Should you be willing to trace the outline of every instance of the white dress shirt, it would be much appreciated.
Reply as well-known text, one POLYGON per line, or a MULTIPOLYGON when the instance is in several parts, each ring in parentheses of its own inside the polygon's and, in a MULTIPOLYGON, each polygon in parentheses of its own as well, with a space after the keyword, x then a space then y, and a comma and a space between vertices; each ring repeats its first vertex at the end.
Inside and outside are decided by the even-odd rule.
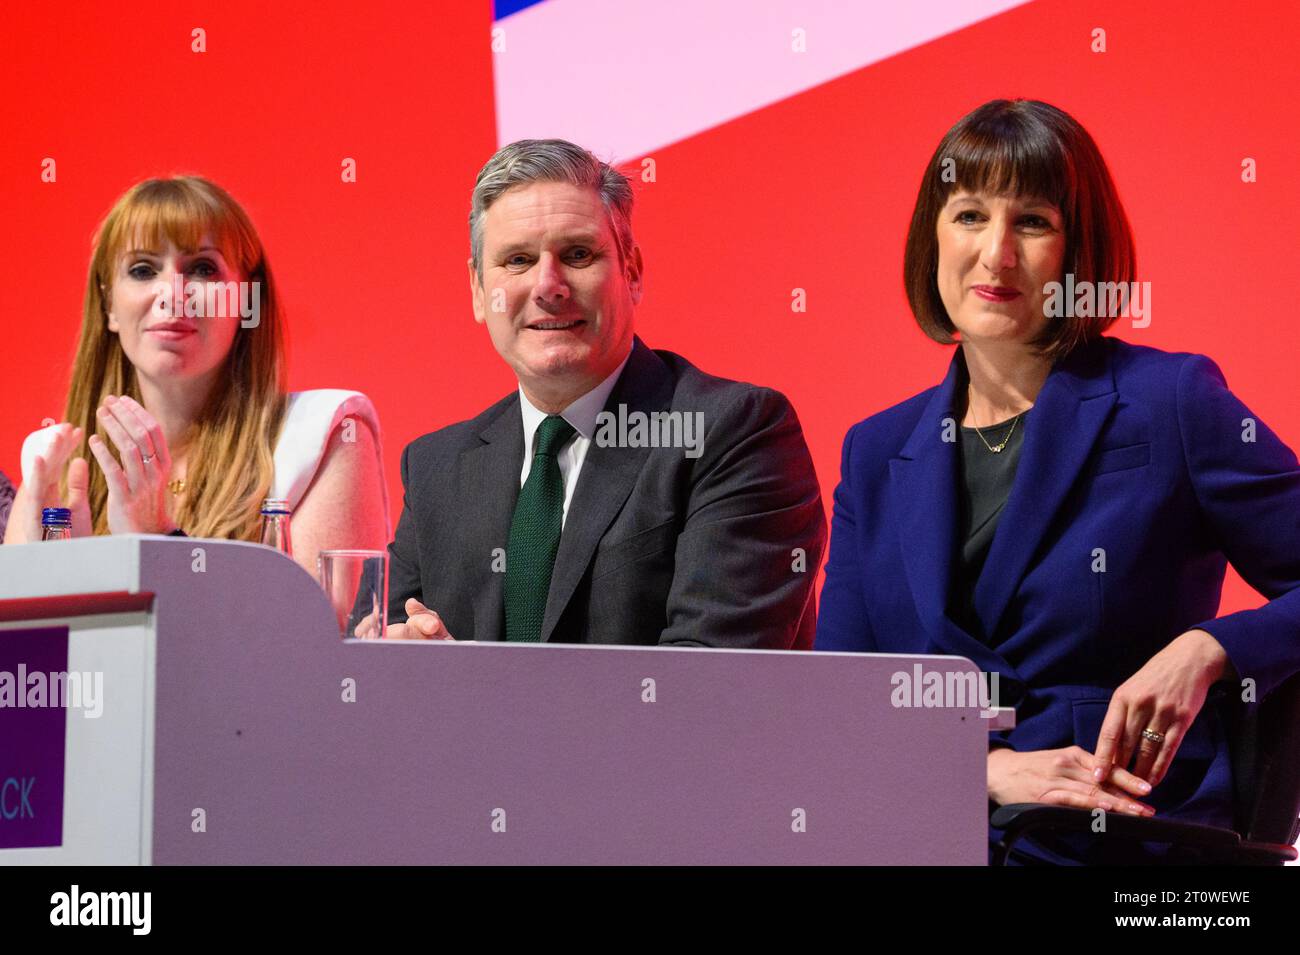
MULTIPOLYGON (((584 460, 596 431, 597 419, 630 357, 630 353, 610 375, 594 388, 571 403, 559 415, 575 428, 575 434, 559 449, 558 462, 564 488, 562 527, 567 514, 584 460)), ((528 399, 521 386, 519 391, 524 437, 525 452, 520 479, 521 488, 527 479, 536 447, 536 433, 541 423, 548 415, 534 406, 528 399)))

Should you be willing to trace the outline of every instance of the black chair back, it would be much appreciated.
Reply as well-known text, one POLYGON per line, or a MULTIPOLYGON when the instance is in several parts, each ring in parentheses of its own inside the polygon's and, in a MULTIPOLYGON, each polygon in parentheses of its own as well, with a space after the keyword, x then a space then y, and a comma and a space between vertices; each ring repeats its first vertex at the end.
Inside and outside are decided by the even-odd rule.
POLYGON ((1233 760, 1237 794, 1237 829, 1247 841, 1292 844, 1300 833, 1300 674, 1296 674, 1279 686, 1248 716, 1238 716, 1233 732, 1233 760))

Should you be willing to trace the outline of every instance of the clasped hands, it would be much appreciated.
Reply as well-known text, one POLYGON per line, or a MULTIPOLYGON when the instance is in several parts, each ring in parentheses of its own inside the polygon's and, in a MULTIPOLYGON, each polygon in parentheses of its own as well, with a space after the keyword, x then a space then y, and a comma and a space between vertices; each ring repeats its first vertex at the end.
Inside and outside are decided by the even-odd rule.
MULTIPOLYGON (((97 411, 97 419, 118 450, 120 465, 98 434, 89 438, 90 449, 105 475, 108 491, 106 519, 110 533, 168 533, 176 528, 168 515, 166 489, 172 464, 165 436, 157 420, 133 398, 106 395, 97 411)), ((83 457, 69 458, 81 442, 83 430, 64 421, 56 427, 52 443, 44 455, 37 455, 14 500, 5 540, 6 544, 41 540, 41 510, 47 507, 68 507, 72 512, 73 536, 90 536, 92 530, 88 499, 89 464, 83 457), (67 497, 60 495, 59 477, 67 466, 67 497)), ((412 598, 406 604, 408 621, 387 626, 386 639, 453 639, 437 613, 412 598)), ((356 627, 359 635, 366 626, 366 620, 356 627)))
POLYGON ((988 791, 990 799, 1001 805, 1026 802, 1045 803, 1147 816, 1154 815, 1154 808, 1142 801, 1164 778, 1190 725, 1203 707, 1210 686, 1227 672, 1231 664, 1224 649, 1210 633, 1194 628, 1174 639, 1114 692, 1101 729, 1095 755, 1078 746, 1021 753, 1003 747, 990 751, 988 758, 988 791))
MULTIPOLYGON (((99 435, 90 435, 89 448, 105 475, 108 493, 106 515, 109 532, 164 534, 176 529, 167 512, 166 488, 172 464, 165 436, 159 423, 134 398, 106 395, 96 412, 98 420, 118 450, 120 465, 99 435)), ((82 441, 83 429, 64 421, 55 428, 52 442, 44 454, 37 455, 16 494, 4 543, 21 543, 41 540, 41 511, 48 507, 66 507, 72 511, 72 531, 74 538, 93 534, 88 497, 89 465, 84 457, 70 457, 82 441), (67 497, 60 493, 59 480, 67 468, 67 497)))

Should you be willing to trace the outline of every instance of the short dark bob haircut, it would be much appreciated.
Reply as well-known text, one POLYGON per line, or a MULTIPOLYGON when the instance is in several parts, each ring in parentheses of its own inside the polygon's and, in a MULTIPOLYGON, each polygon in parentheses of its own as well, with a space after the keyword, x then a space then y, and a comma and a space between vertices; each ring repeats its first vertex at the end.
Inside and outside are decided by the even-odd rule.
MULTIPOLYGON (((1128 290, 1137 269, 1131 230, 1107 167, 1093 139, 1080 124, 1062 110, 1041 101, 1000 99, 985 103, 958 121, 943 138, 926 167, 908 232, 904 261, 904 282, 909 303, 920 328, 935 341, 954 344, 956 330, 943 305, 937 283, 939 214, 955 190, 1049 200, 1062 212, 1066 241, 1063 271, 1073 273, 1075 284, 1113 282, 1128 290)), ((1054 361, 1081 345, 1100 336, 1119 316, 1053 318, 1035 347, 1054 361)))

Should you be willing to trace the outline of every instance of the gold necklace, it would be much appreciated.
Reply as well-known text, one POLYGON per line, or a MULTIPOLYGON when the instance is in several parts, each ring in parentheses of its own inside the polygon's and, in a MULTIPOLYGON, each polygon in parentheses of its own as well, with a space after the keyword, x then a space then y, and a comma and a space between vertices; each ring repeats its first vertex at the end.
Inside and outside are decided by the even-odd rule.
POLYGON ((1009 442, 1019 420, 1025 412, 1021 412, 1012 422, 1011 427, 1003 441, 996 445, 990 445, 979 427, 975 425, 975 429, 990 452, 995 453, 1001 453, 1009 442))
POLYGON ((168 488, 174 496, 178 496, 185 490, 186 482, 182 479, 173 479, 166 484, 168 488))

